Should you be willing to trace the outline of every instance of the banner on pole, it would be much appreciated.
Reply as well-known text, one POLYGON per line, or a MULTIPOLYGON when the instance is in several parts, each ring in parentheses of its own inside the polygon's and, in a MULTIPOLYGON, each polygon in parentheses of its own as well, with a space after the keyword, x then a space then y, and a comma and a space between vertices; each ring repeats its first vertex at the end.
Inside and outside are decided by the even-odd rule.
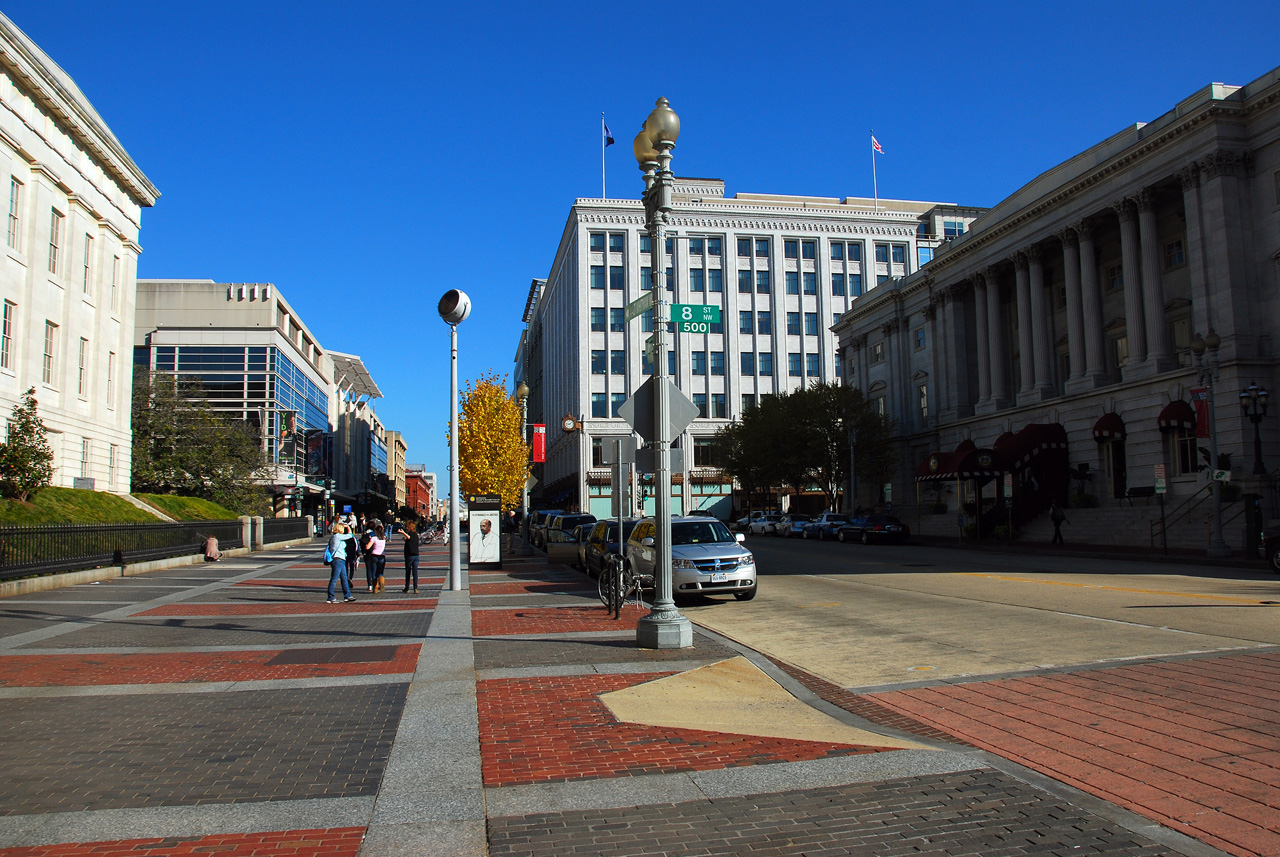
POLYGON ((1196 416, 1196 438, 1206 438, 1210 437, 1209 424, 1208 391, 1206 387, 1191 388, 1189 392, 1196 416))
POLYGON ((546 459, 546 428, 545 424, 534 424, 532 436, 532 459, 534 463, 545 463, 546 459))

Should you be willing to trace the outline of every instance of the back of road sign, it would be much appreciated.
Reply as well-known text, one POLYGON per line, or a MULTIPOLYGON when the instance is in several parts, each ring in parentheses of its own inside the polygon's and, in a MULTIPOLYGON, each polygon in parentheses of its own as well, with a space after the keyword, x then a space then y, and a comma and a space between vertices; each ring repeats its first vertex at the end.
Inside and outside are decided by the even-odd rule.
POLYGON ((618 414, 646 441, 658 440, 668 442, 680 434, 699 413, 697 406, 669 380, 663 379, 669 390, 669 408, 665 438, 654 438, 654 420, 655 378, 650 377, 618 408, 618 414))

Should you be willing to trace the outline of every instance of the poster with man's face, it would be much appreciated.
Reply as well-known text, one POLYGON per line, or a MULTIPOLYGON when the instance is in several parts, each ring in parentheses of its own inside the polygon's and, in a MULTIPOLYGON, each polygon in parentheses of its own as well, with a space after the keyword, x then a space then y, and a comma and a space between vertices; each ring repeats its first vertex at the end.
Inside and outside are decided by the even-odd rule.
POLYGON ((496 563, 500 561, 500 550, 499 511, 483 511, 471 510, 469 517, 469 563, 496 563))

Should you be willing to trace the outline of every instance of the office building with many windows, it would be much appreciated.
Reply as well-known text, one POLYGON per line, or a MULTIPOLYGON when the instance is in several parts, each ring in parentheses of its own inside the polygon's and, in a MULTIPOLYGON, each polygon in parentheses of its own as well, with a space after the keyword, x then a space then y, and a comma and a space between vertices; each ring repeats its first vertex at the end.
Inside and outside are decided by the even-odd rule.
POLYGON ((628 319, 631 302, 650 297, 651 272, 657 269, 665 302, 717 306, 721 320, 699 333, 676 333, 667 364, 673 381, 696 406, 699 415, 675 443, 684 450, 686 470, 674 478, 674 510, 710 509, 724 518, 732 511, 732 486, 725 483, 712 453, 713 434, 763 398, 816 382, 839 381, 842 369, 830 327, 862 294, 873 293, 885 282, 911 275, 941 241, 944 224, 959 231, 981 211, 928 202, 740 194, 726 199, 721 180, 678 178, 671 227, 663 247, 651 247, 639 200, 577 199, 573 205, 547 279, 533 281, 525 317, 526 327, 517 355, 517 375, 529 379, 531 421, 548 423, 547 456, 534 501, 603 514, 611 512, 612 493, 603 455, 606 439, 632 433, 617 411, 653 371, 644 346, 658 320, 650 310, 628 319))
POLYGON ((155 203, 159 192, 139 169, 72 79, 8 19, 0 14, 0 185, 9 198, 4 251, 0 258, 0 408, 6 416, 32 387, 54 456, 53 485, 129 492, 131 457, 129 356, 134 336, 134 293, 141 209, 155 203))

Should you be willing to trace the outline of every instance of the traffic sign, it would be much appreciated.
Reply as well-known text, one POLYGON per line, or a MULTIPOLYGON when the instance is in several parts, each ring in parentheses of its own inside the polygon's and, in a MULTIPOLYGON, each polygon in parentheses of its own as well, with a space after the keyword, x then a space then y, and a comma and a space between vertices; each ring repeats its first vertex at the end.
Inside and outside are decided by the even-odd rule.
POLYGON ((662 383, 668 386, 669 404, 665 437, 654 439, 655 378, 650 377, 618 408, 618 414, 646 441, 658 440, 669 441, 679 435, 699 413, 697 406, 669 380, 663 379, 662 383))
POLYGON ((653 307, 653 298, 651 294, 643 294, 628 304, 625 309, 625 317, 628 321, 643 314, 653 307))
POLYGON ((719 306, 704 304, 671 304, 671 321, 676 324, 679 332, 702 333, 709 333, 712 324, 719 324, 721 320, 721 311, 719 306))

